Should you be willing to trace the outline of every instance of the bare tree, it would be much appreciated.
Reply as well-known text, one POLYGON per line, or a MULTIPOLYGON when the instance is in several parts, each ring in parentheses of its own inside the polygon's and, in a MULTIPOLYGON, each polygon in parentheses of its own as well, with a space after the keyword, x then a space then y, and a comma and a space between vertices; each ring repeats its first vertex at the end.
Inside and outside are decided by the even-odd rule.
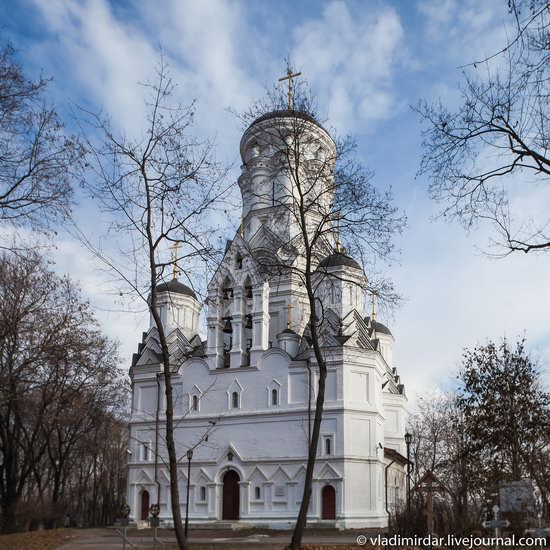
POLYGON ((45 261, 35 253, 28 253, 26 257, 6 253, 0 260, 0 296, 2 303, 0 318, 0 504, 2 532, 9 532, 25 527, 24 520, 18 514, 25 495, 32 497, 35 488, 39 496, 46 493, 58 503, 62 492, 64 469, 70 461, 76 443, 83 435, 82 426, 73 427, 74 414, 79 413, 79 420, 90 428, 97 420, 99 409, 105 410, 117 401, 121 389, 116 346, 101 334, 88 304, 82 301, 78 291, 69 279, 59 277, 49 270, 45 261))
POLYGON ((66 134, 55 107, 50 102, 46 94, 48 81, 42 77, 35 81, 29 79, 15 59, 14 48, 4 44, 0 49, 0 222, 46 228, 54 221, 65 218, 69 213, 72 197, 72 179, 80 175, 83 150, 77 139, 66 134))
POLYGON ((422 133, 424 152, 419 173, 430 175, 430 196, 443 206, 441 215, 471 228, 481 221, 489 221, 496 232, 490 242, 505 254, 515 251, 544 251, 550 248, 549 217, 531 218, 515 210, 509 191, 517 191, 524 196, 539 186, 548 186, 550 181, 549 74, 550 49, 548 37, 550 32, 550 3, 546 0, 509 0, 510 18, 517 31, 505 46, 489 58, 473 62, 464 68, 464 85, 462 89, 462 104, 454 112, 439 102, 432 104, 422 102, 416 108, 426 126, 422 133))
POLYGON ((547 511, 550 507, 547 482, 539 483, 545 476, 537 469, 540 459, 548 452, 550 427, 550 394, 543 384, 540 369, 525 350, 525 340, 519 337, 514 347, 504 338, 497 344, 490 342, 465 352, 459 377, 458 410, 463 414, 465 431, 469 434, 468 460, 482 466, 477 468, 482 475, 478 480, 480 485, 485 487, 487 492, 497 489, 502 482, 532 478, 537 485, 547 511))
MULTIPOLYGON (((272 242, 250 250, 260 269, 275 282, 278 277, 292 277, 302 290, 302 296, 296 297, 306 315, 305 335, 311 344, 311 366, 318 374, 313 420, 307 446, 308 457, 303 495, 290 547, 296 549, 300 547, 307 518, 324 406, 327 371, 325 323, 330 322, 328 313, 324 309, 324 297, 336 282, 375 292, 388 301, 396 301, 398 297, 389 283, 379 284, 362 276, 336 272, 330 266, 320 267, 320 261, 335 252, 347 257, 341 241, 348 245, 348 251, 363 259, 390 258, 393 249, 392 236, 403 228, 404 218, 391 203, 391 192, 380 192, 372 183, 370 172, 354 159, 355 142, 349 138, 334 140, 317 120, 314 103, 304 87, 290 82, 288 95, 279 90, 268 92, 267 100, 258 102, 246 113, 239 115, 255 143, 252 150, 259 155, 268 155, 273 161, 265 171, 265 181, 242 188, 243 195, 270 209, 272 242)), ((352 319, 340 319, 340 329, 351 331, 352 319)))
POLYGON ((470 436, 465 427, 464 416, 459 409, 456 393, 437 391, 419 399, 417 405, 410 418, 411 431, 413 436, 412 461, 414 466, 413 471, 414 480, 418 482, 428 470, 434 473, 444 484, 449 493, 446 497, 450 497, 452 506, 451 529, 469 529, 473 524, 478 525, 478 514, 483 493, 480 483, 479 467, 477 462, 472 460, 468 453, 470 436))
POLYGON ((465 351, 461 368, 457 376, 458 384, 454 391, 429 395, 420 399, 411 417, 413 437, 413 457, 417 480, 428 470, 434 472, 450 492, 453 512, 452 523, 456 529, 474 529, 479 525, 488 498, 497 493, 503 482, 531 479, 536 488, 546 516, 550 507, 548 500, 548 457, 550 425, 549 398, 539 369, 525 351, 523 340, 519 339, 514 349, 505 339, 499 345, 491 342, 465 351))
POLYGON ((177 475, 178 459, 174 436, 172 373, 177 370, 185 357, 180 357, 176 365, 171 363, 166 331, 157 308, 158 285, 170 273, 168 247, 178 244, 181 250, 171 262, 187 265, 183 272, 189 280, 194 267, 212 259, 217 251, 212 244, 212 225, 209 220, 216 202, 228 191, 223 186, 224 172, 213 159, 212 143, 198 141, 190 134, 194 116, 194 105, 183 107, 173 100, 175 86, 162 55, 154 82, 145 84, 147 94, 143 135, 134 139, 114 131, 109 121, 100 114, 86 113, 87 121, 93 128, 87 139, 93 178, 90 188, 102 207, 111 217, 110 233, 123 238, 119 245, 122 254, 117 256, 96 245, 81 235, 86 244, 107 266, 113 276, 120 284, 121 291, 146 304, 156 327, 162 355, 161 369, 165 385, 166 405, 165 436, 171 485, 171 505, 177 540, 180 548, 187 548, 181 516, 177 475))

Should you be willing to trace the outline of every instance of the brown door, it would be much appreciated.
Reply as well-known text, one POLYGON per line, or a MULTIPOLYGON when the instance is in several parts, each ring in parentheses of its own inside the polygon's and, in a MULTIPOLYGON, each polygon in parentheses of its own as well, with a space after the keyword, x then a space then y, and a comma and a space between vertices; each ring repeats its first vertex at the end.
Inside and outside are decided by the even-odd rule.
POLYGON ((336 501, 335 489, 331 486, 328 485, 322 488, 322 519, 336 519, 336 506, 335 499, 336 501))
POLYGON ((223 500, 222 519, 227 520, 239 520, 239 515, 240 500, 239 493, 239 484, 240 478, 236 471, 230 470, 223 476, 223 500))
POLYGON ((147 490, 143 490, 141 494, 141 520, 146 520, 149 514, 149 493, 147 490))

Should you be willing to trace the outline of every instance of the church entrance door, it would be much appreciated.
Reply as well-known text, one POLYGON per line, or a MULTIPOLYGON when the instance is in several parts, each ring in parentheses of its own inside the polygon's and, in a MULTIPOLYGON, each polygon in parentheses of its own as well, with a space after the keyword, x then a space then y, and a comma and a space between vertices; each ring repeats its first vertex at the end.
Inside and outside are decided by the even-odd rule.
POLYGON ((336 519, 336 498, 335 489, 331 486, 328 485, 322 488, 322 519, 336 519))
POLYGON ((240 478, 237 472, 233 470, 229 470, 223 477, 223 496, 222 519, 227 520, 239 520, 240 496, 240 488, 239 486, 240 478))
POLYGON ((140 519, 142 520, 146 520, 149 514, 149 508, 150 508, 149 504, 150 500, 149 493, 147 490, 143 490, 141 494, 141 514, 140 519))

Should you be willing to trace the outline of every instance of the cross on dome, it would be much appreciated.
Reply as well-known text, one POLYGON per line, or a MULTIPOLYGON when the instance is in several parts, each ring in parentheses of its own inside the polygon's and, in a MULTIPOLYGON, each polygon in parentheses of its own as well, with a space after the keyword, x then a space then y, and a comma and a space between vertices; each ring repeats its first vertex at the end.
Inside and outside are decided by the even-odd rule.
POLYGON ((177 279, 178 270, 177 265, 177 257, 178 249, 180 244, 179 241, 175 241, 171 247, 172 253, 173 275, 173 279, 177 279))
POLYGON ((293 78, 294 78, 299 76, 303 74, 301 72, 293 73, 292 67, 288 66, 287 75, 278 79, 280 82, 288 79, 288 110, 294 110, 294 87, 293 78))

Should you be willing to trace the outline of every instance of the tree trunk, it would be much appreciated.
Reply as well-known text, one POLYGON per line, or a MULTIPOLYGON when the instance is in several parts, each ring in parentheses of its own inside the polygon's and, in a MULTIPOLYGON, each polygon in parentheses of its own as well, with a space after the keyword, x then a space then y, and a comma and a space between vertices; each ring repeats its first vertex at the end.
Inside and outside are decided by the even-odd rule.
POLYGON ((313 347, 319 370, 318 393, 316 401, 314 421, 309 448, 303 495, 298 516, 290 544, 291 550, 299 550, 307 521, 307 515, 312 493, 312 485, 322 419, 324 406, 325 392, 327 371, 326 366, 326 362, 322 354, 319 344, 319 339, 317 329, 317 318, 315 308, 315 298, 312 289, 311 280, 309 275, 306 271, 306 283, 311 310, 310 321, 310 325, 313 347))
POLYGON ((312 490, 313 473, 315 464, 323 412, 324 404, 326 380, 326 367, 319 365, 319 375, 318 394, 316 402, 315 413, 308 456, 308 461, 306 470, 304 491, 299 513, 290 544, 291 550, 299 550, 303 536, 307 520, 307 514, 311 498, 312 490))

